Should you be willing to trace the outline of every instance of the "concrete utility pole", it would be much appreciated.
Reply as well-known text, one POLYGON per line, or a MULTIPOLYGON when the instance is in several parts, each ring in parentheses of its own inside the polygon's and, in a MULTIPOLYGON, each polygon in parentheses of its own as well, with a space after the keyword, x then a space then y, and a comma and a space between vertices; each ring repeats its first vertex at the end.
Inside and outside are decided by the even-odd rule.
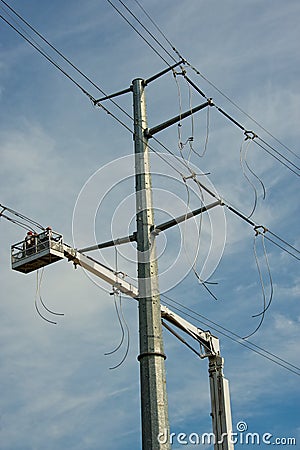
POLYGON ((138 358, 140 365, 141 409, 142 431, 142 450, 170 450, 169 438, 166 443, 159 443, 158 437, 162 432, 169 437, 169 428, 166 386, 165 365, 164 361, 166 357, 164 353, 162 334, 160 297, 158 283, 158 271, 156 254, 155 237, 151 230, 154 225, 151 178, 148 145, 148 139, 145 132, 147 125, 145 94, 144 90, 145 86, 142 79, 134 79, 133 85, 134 133, 135 161, 136 199, 137 242, 138 262, 139 317, 140 354, 138 358))

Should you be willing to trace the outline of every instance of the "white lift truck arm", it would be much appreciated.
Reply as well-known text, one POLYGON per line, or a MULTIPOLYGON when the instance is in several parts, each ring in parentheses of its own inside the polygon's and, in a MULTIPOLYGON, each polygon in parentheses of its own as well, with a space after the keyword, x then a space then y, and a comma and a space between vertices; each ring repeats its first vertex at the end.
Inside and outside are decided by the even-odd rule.
POLYGON ((162 305, 161 310, 162 318, 166 320, 189 335, 200 344, 200 358, 208 358, 209 362, 209 375, 211 406, 211 412, 214 436, 215 440, 214 445, 214 450, 233 450, 234 446, 232 440, 232 425, 229 388, 228 380, 224 378, 223 371, 223 365, 224 361, 220 354, 220 350, 219 339, 211 334, 209 331, 203 331, 190 323, 166 307, 162 305))
MULTIPOLYGON (((24 241, 12 246, 12 268, 20 272, 27 273, 65 258, 73 262, 74 266, 78 265, 108 283, 116 290, 138 300, 138 289, 124 279, 124 274, 117 272, 79 251, 63 243, 62 235, 54 232, 47 236, 44 232, 35 236, 30 245, 24 241)), ((231 441, 232 433, 232 426, 228 383, 223 374, 223 359, 220 354, 219 339, 208 332, 196 327, 165 306, 161 304, 161 314, 162 318, 196 340, 200 345, 200 358, 209 358, 209 373, 213 430, 215 441, 213 450, 235 450, 231 441)))

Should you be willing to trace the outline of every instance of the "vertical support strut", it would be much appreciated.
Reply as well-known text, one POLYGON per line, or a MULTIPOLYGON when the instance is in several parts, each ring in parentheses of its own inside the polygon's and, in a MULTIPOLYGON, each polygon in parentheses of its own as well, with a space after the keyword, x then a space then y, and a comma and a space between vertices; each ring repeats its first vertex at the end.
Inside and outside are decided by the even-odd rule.
POLYGON ((212 417, 213 431, 215 439, 214 450, 234 450, 234 446, 232 440, 232 424, 228 380, 224 378, 223 371, 223 357, 216 355, 209 357, 209 375, 210 385, 212 417))
POLYGON ((148 142, 145 132, 147 125, 144 84, 142 79, 134 79, 133 85, 134 132, 135 158, 136 204, 137 238, 138 268, 139 312, 139 324, 140 354, 138 358, 140 366, 141 408, 142 432, 142 450, 170 450, 169 438, 164 444, 159 441, 158 436, 163 434, 169 436, 168 410, 166 388, 165 363, 165 357, 163 345, 160 302, 158 282, 158 274, 155 239, 151 232, 154 222, 148 142))

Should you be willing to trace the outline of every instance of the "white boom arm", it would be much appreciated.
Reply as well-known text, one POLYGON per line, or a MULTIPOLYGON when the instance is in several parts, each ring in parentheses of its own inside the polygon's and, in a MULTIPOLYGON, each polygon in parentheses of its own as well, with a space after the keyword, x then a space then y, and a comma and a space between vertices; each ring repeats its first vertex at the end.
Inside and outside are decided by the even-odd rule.
MULTIPOLYGON (((72 261, 75 266, 79 265, 112 286, 115 291, 119 291, 137 300, 139 296, 138 289, 124 279, 124 274, 117 272, 75 249, 63 243, 62 235, 54 232, 50 234, 44 232, 30 237, 12 246, 12 268, 20 272, 28 273, 64 258, 72 261)), ((234 450, 231 440, 232 432, 230 404, 228 382, 223 375, 223 359, 220 355, 219 339, 208 331, 204 331, 191 324, 165 306, 161 304, 161 317, 192 337, 200 344, 200 354, 196 352, 200 357, 209 359, 209 371, 213 430, 215 439, 214 450, 234 450)), ((182 340, 179 335, 176 336, 182 340)), ((167 328, 171 329, 164 323, 167 328)))
MULTIPOLYGON (((211 334, 209 331, 203 331, 182 318, 165 306, 161 305, 161 317, 166 320, 195 339, 200 345, 202 352, 200 356, 209 358, 209 373, 213 430, 215 439, 214 446, 214 450, 233 450, 234 448, 231 437, 232 437, 232 426, 229 391, 228 380, 224 378, 223 371, 223 359, 220 355, 220 350, 219 339, 211 334)), ((66 257, 76 265, 79 265, 108 283, 121 292, 138 300, 138 289, 131 284, 125 281, 121 274, 105 266, 91 258, 69 247, 64 244, 64 252, 66 257)))

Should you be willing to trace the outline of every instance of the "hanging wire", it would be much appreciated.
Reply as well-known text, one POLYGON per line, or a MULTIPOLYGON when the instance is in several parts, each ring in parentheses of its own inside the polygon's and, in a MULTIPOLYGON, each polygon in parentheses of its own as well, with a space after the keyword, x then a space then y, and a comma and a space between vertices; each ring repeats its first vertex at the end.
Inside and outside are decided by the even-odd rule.
MULTIPOLYGON (((108 368, 111 370, 113 370, 121 366, 127 358, 130 346, 130 333, 129 328, 124 316, 122 308, 122 299, 121 294, 119 291, 118 293, 114 293, 114 295, 117 295, 119 299, 119 307, 118 304, 116 308, 118 311, 118 317, 120 321, 120 324, 124 323, 125 328, 126 332, 126 337, 127 341, 126 348, 124 355, 119 363, 114 366, 108 368)), ((122 336, 121 340, 119 344, 113 351, 105 353, 105 355, 109 355, 114 353, 120 348, 124 341, 125 336, 125 332, 122 324, 122 336)))
POLYGON ((37 270, 36 286, 35 303, 35 308, 39 316, 44 320, 49 323, 56 325, 58 323, 57 322, 50 320, 44 316, 41 312, 38 302, 39 299, 40 303, 45 310, 49 313, 53 315, 59 316, 63 316, 64 314, 65 313, 61 313, 55 312, 47 307, 44 302, 41 295, 41 288, 42 280, 44 272, 44 268, 43 267, 40 276, 39 275, 39 270, 37 270))
MULTIPOLYGON (((260 234, 260 236, 262 244, 264 257, 266 265, 268 275, 270 288, 270 294, 269 299, 267 305, 264 299, 264 306, 263 311, 259 313, 252 316, 253 317, 257 317, 263 314, 267 311, 270 306, 272 302, 274 293, 273 282, 270 267, 268 256, 266 249, 265 242, 265 232, 264 232, 260 234)), ((259 265, 257 255, 256 256, 256 260, 257 266, 259 265)), ((261 274, 261 270, 260 273, 260 280, 262 280, 261 274)), ((255 239, 257 235, 258 234, 255 234, 255 239)), ((263 289, 263 292, 265 292, 265 289, 263 289)), ((264 296, 265 298, 265 293, 264 296)))
POLYGON ((36 289, 35 299, 34 303, 35 305, 35 308, 39 316, 45 321, 52 324, 57 325, 57 322, 50 320, 43 315, 40 311, 39 307, 38 306, 39 290, 40 286, 39 277, 39 273, 37 269, 36 289))
MULTIPOLYGON (((247 146, 244 156, 244 161, 245 165, 251 174, 254 176, 261 186, 263 195, 262 196, 263 199, 267 198, 266 197, 266 190, 265 186, 263 182, 251 168, 248 163, 247 157, 247 153, 249 148, 249 146, 247 146)), ((250 142, 254 140, 252 139, 255 139, 255 135, 254 137, 250 138, 250 142)), ((249 137, 246 137, 246 139, 249 139, 249 137)))
POLYGON ((264 241, 264 237, 265 229, 262 233, 258 233, 258 229, 259 227, 255 228, 255 232, 253 244, 254 255, 259 277, 261 288, 263 300, 263 308, 261 312, 252 316, 253 318, 260 317, 260 321, 254 331, 243 338, 247 339, 255 334, 259 330, 263 323, 267 309, 270 307, 273 297, 274 292, 271 272, 264 241), (257 253, 257 237, 260 236, 262 243, 265 262, 266 264, 269 281, 270 287, 270 293, 268 303, 267 300, 267 295, 261 267, 260 266, 259 259, 257 253))
POLYGON ((121 304, 119 295, 115 292, 113 294, 114 300, 114 304, 118 320, 119 325, 121 330, 121 338, 119 343, 113 350, 104 353, 105 356, 110 355, 118 351, 122 345, 124 341, 125 335, 125 333, 119 310, 119 306, 121 308, 121 304), (119 305, 117 303, 117 298, 119 301, 119 305))
MULTIPOLYGON (((39 298, 42 305, 45 309, 46 310, 51 314, 59 316, 64 316, 64 313, 59 313, 54 311, 47 307, 42 298, 41 293, 41 288, 42 280, 44 273, 44 266, 41 271, 39 283, 39 287, 38 292, 39 298)), ((37 272, 38 274, 38 271, 37 272)))
POLYGON ((181 154, 182 154, 182 150, 184 145, 182 142, 182 135, 181 131, 182 125, 181 121, 182 111, 182 98, 180 86, 178 81, 177 76, 178 75, 175 69, 173 69, 173 77, 175 81, 177 89, 177 93, 179 108, 179 114, 180 118, 178 124, 177 123, 178 139, 178 147, 181 154))
POLYGON ((248 184, 252 187, 254 194, 254 201, 253 206, 251 211, 247 217, 251 218, 255 211, 257 206, 257 202, 258 196, 256 187, 252 181, 250 179, 246 172, 244 164, 245 164, 248 169, 248 165, 246 163, 246 154, 248 150, 251 140, 248 140, 245 144, 245 140, 244 137, 241 145, 240 148, 240 164, 244 178, 247 180, 248 184))
POLYGON ((209 136, 210 128, 210 108, 207 108, 206 128, 206 135, 204 148, 203 152, 200 156, 202 157, 205 156, 206 152, 207 152, 209 136))
MULTIPOLYGON (((206 123, 206 135, 204 147, 202 153, 200 153, 194 149, 193 142, 194 142, 195 126, 194 118, 194 114, 191 113, 191 135, 186 141, 183 145, 184 147, 188 142, 189 144, 190 150, 188 158, 186 158, 189 163, 190 161, 191 153, 193 153, 199 157, 202 158, 206 153, 208 144, 209 132, 209 109, 211 108, 207 108, 206 123)), ((186 76, 186 71, 185 69, 181 67, 181 72, 176 74, 184 76, 184 78, 187 84, 188 88, 189 106, 191 112, 192 110, 192 93, 191 84, 187 81, 186 76)))
MULTIPOLYGON (((114 366, 108 368, 111 370, 113 370, 121 366, 127 358, 130 346, 130 332, 129 327, 123 313, 121 292, 118 290, 117 286, 114 286, 113 289, 114 303, 117 316, 121 331, 121 338, 119 344, 111 351, 105 353, 106 356, 116 353, 121 347, 126 338, 126 347, 125 352, 120 362, 114 366)), ((115 249, 115 273, 118 274, 118 251, 116 246, 115 249)))
MULTIPOLYGON (((214 300, 218 300, 214 293, 208 288, 207 284, 218 284, 213 282, 209 282, 202 280, 197 270, 197 258, 193 261, 190 259, 188 250, 186 249, 185 240, 185 236, 187 235, 186 228, 186 220, 184 223, 183 246, 185 253, 187 259, 189 263, 194 274, 198 281, 204 288, 214 299, 214 300)), ((187 192, 186 211, 186 217, 190 208, 190 190, 187 184, 187 180, 196 176, 197 175, 193 173, 190 177, 183 177, 184 184, 187 192)), ((197 254, 200 248, 202 227, 203 219, 202 214, 200 214, 198 231, 196 249, 197 247, 197 254)), ((202 205, 204 205, 204 197, 203 192, 200 186, 198 186, 200 194, 201 200, 202 205)))

